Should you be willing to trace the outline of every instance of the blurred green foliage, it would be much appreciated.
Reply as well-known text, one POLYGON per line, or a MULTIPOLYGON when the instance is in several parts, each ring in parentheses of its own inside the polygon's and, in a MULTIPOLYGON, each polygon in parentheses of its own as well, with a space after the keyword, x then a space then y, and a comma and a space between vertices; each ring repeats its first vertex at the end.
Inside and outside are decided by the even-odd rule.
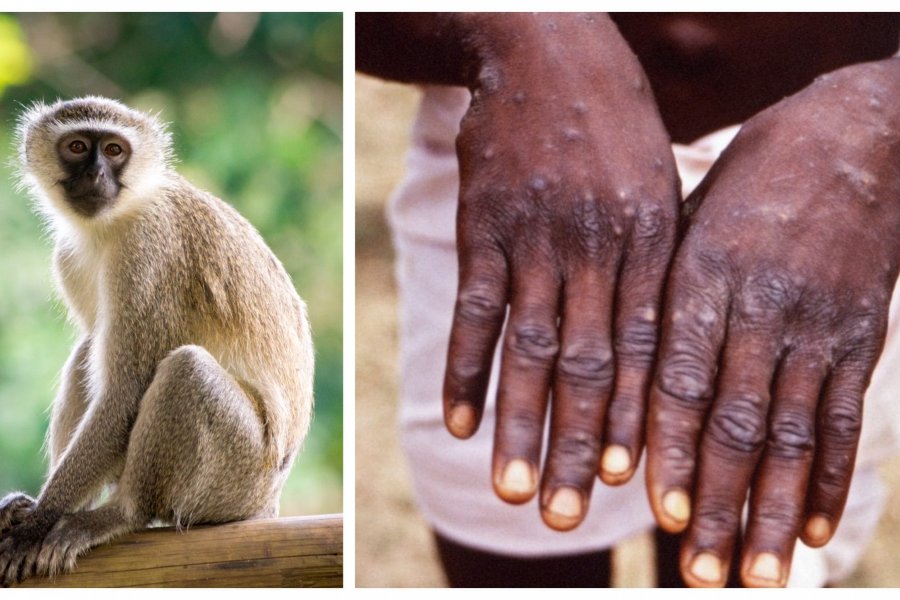
POLYGON ((172 125, 179 171, 195 183, 231 203, 255 225, 284 264, 309 306, 317 353, 315 418, 302 454, 284 491, 282 515, 342 511, 342 18, 340 14, 241 14, 0 14, 0 432, 0 496, 14 488, 37 493, 47 468, 42 444, 59 371, 76 335, 51 287, 50 246, 26 197, 14 190, 12 129, 21 109, 34 101, 96 94, 117 98, 136 108, 160 113, 172 125))

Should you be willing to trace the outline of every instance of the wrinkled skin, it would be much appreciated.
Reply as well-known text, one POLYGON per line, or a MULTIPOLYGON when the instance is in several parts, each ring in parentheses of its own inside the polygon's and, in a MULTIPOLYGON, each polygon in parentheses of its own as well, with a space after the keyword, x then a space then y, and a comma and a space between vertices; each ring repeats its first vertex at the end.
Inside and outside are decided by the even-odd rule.
MULTIPOLYGON (((645 417, 649 417, 648 487, 656 519, 670 532, 689 528, 681 565, 691 585, 719 585, 734 541, 742 499, 753 489, 742 567, 745 585, 781 585, 787 578, 791 550, 798 535, 811 545, 825 544, 837 525, 852 471, 863 393, 883 342, 888 300, 896 275, 898 140, 896 60, 841 72, 762 114, 748 124, 688 206, 690 228, 667 283, 667 313, 652 392, 646 378, 656 348, 660 283, 672 245, 674 181, 652 100, 638 93, 634 60, 606 28, 588 36, 576 29, 579 15, 443 14, 357 15, 357 66, 367 73, 402 81, 468 86, 476 95, 457 142, 462 185, 458 226, 460 288, 449 352, 444 398, 447 426, 459 438, 473 434, 481 415, 492 355, 509 306, 509 324, 504 338, 493 471, 496 493, 511 502, 523 502, 534 495, 548 393, 552 391, 550 449, 543 473, 541 503, 544 520, 558 530, 576 526, 582 518, 597 460, 602 479, 614 485, 629 480, 637 463, 645 417), (650 392, 652 405, 648 416, 642 399, 650 392)), ((649 70, 673 134, 683 143, 726 123, 738 122, 806 84, 814 75, 856 62, 884 58, 896 47, 896 15, 639 15, 616 16, 649 70)))
POLYGON ((537 490, 543 432, 550 391, 553 397, 548 454, 542 470, 540 502, 543 519, 553 529, 568 530, 582 522, 604 448, 612 447, 601 476, 611 484, 627 480, 635 470, 643 439, 645 403, 656 345, 662 286, 674 246, 678 199, 678 182, 670 147, 648 84, 634 56, 606 17, 547 15, 522 25, 517 36, 486 36, 471 106, 463 121, 457 142, 461 187, 457 227, 460 276, 444 389, 447 428, 461 439, 474 434, 481 416, 494 352, 509 308, 509 318, 503 338, 492 476, 497 495, 515 504, 530 500, 537 490))
POLYGON ((682 575, 690 586, 722 586, 739 528, 742 507, 749 491, 750 505, 740 565, 745 586, 785 585, 797 536, 814 548, 826 544, 837 527, 850 484, 861 422, 863 396, 883 344, 890 298, 900 264, 900 116, 896 101, 900 93, 900 58, 838 70, 749 121, 686 205, 690 223, 670 272, 659 359, 650 397, 648 428, 648 493, 659 524, 671 532, 686 530, 681 556, 682 575))

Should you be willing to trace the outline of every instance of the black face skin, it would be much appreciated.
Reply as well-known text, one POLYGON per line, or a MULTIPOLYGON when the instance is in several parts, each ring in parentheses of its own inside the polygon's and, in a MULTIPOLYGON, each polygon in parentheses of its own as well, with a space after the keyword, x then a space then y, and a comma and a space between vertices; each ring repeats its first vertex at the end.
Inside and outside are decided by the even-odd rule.
POLYGON ((83 216, 91 217, 97 214, 116 200, 123 185, 120 180, 120 176, 131 155, 131 147, 124 138, 112 132, 99 130, 78 130, 65 135, 60 139, 57 149, 61 165, 68 176, 59 182, 65 190, 66 198, 74 209, 83 216))

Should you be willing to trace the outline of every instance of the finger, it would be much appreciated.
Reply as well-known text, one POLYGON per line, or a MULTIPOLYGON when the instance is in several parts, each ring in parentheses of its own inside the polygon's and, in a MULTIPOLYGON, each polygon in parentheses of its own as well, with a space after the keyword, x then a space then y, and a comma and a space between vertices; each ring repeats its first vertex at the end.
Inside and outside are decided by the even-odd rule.
POLYGON ((749 327, 733 327, 729 329, 715 399, 701 439, 691 524, 682 547, 682 564, 685 581, 692 586, 724 586, 749 486, 766 438, 766 423, 772 382, 779 348, 778 339, 764 328, 756 325, 749 327))
POLYGON ((460 259, 460 282, 449 343, 447 365, 443 389, 443 400, 445 424, 450 433, 459 438, 467 438, 474 434, 480 422, 488 386, 495 347, 502 328, 506 310, 507 286, 507 266, 505 257, 497 246, 474 247, 470 244, 461 244, 460 259))
POLYGON ((561 324, 561 350, 555 366, 549 446, 542 483, 541 506, 543 519, 550 527, 560 530, 570 530, 582 522, 597 472, 603 416, 613 381, 613 358, 610 336, 615 284, 615 266, 611 265, 601 271, 594 269, 581 271, 567 281, 564 294, 564 312, 561 324))
POLYGON ((604 447, 599 474, 606 483, 615 485, 627 482, 635 472, 643 443, 648 389, 658 341, 658 325, 663 284, 673 248, 675 232, 674 215, 668 215, 661 206, 648 204, 639 207, 617 287, 618 292, 615 322, 615 387, 606 412, 603 441, 604 447))
POLYGON ((827 367, 825 358, 792 352, 783 360, 773 390, 773 399, 769 420, 767 442, 757 473, 751 496, 749 516, 744 538, 744 550, 741 565, 741 579, 747 587, 769 587, 786 585, 794 546, 802 524, 808 483, 813 460, 815 414, 827 367))
POLYGON ((871 353, 858 352, 848 355, 833 370, 825 387, 817 416, 816 431, 817 444, 809 488, 804 526, 801 538, 808 546, 821 547, 830 540, 836 528, 845 504, 852 474, 861 427, 863 397, 869 381, 875 360, 871 353))
POLYGON ((534 270, 513 278, 509 320, 504 338, 497 401, 497 418, 493 459, 493 480, 496 494, 508 502, 521 503, 531 499, 537 488, 537 477, 551 375, 559 348, 557 322, 560 288, 560 282, 545 270, 534 270))
POLYGON ((677 260, 669 280, 671 289, 663 322, 659 358, 650 394, 647 425, 647 483, 649 500, 658 524, 669 533, 678 533, 686 527, 690 514, 690 491, 692 487, 697 441, 712 397, 719 352, 724 338, 728 296, 727 289, 714 268, 689 257, 677 260))

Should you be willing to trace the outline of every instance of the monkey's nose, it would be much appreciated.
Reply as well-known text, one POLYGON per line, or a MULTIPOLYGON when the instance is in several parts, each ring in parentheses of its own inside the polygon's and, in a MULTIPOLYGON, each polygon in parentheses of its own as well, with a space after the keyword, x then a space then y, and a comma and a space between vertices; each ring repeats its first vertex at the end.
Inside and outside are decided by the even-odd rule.
POLYGON ((86 174, 90 179, 93 183, 97 183, 106 177, 103 169, 98 167, 90 167, 86 172, 86 174))

